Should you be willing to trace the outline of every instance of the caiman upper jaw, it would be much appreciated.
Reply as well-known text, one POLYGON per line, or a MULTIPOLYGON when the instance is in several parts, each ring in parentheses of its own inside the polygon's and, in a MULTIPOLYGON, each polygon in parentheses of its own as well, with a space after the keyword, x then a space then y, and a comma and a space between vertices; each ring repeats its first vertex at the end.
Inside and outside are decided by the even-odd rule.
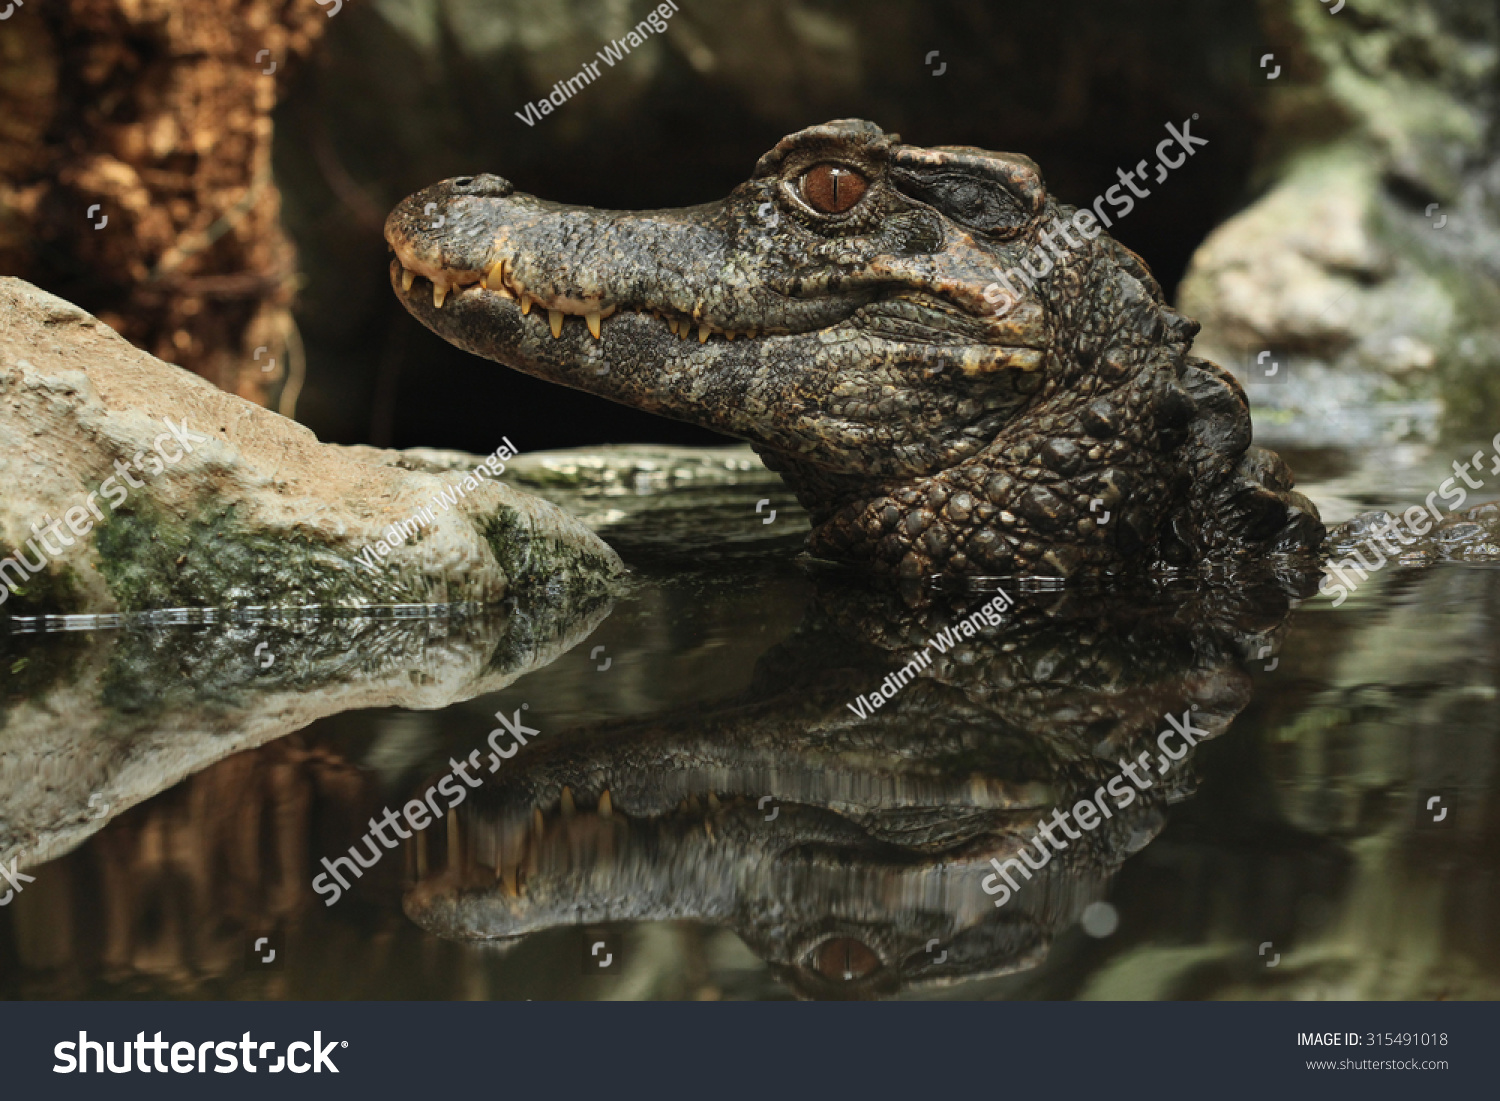
POLYGON ((451 294, 486 291, 515 304, 524 317, 536 306, 545 311, 553 338, 560 337, 566 316, 580 316, 595 339, 602 339, 602 322, 622 309, 657 317, 680 339, 758 335, 765 331, 790 331, 795 325, 764 326, 746 310, 727 310, 705 300, 704 290, 670 271, 673 255, 724 252, 724 244, 690 217, 709 208, 643 213, 608 212, 549 203, 517 193, 501 178, 480 176, 444 181, 408 197, 388 217, 385 233, 401 269, 396 275, 403 300, 411 307, 417 278, 430 280, 432 305, 441 311, 451 294), (665 270, 656 270, 656 258, 666 261, 665 270))

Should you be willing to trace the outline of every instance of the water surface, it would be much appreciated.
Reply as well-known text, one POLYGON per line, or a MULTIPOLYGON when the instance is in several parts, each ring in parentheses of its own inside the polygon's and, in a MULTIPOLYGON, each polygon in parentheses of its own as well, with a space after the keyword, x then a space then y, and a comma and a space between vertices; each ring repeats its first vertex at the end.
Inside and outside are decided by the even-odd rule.
MULTIPOLYGON (((711 486, 636 479, 601 492, 551 490, 619 548, 634 573, 612 605, 576 607, 552 593, 496 609, 432 609, 380 616, 269 616, 10 632, 0 674, 8 677, 0 752, 0 857, 34 878, 0 910, 0 993, 9 998, 787 998, 792 997, 1095 998, 1492 998, 1499 995, 1496 571, 1471 565, 1382 570, 1337 608, 1317 595, 1299 605, 1265 577, 1207 590, 1052 592, 1007 581, 1005 620, 938 654, 864 719, 849 708, 999 589, 900 599, 797 559, 806 522, 777 481, 752 468, 711 486), (330 907, 311 885, 324 865, 474 754, 489 759, 501 713, 538 732, 449 814, 388 851, 330 907), (1060 851, 998 909, 983 879, 1034 837, 1038 820, 1095 792, 1145 753, 1152 785, 1060 851), (1157 752, 1170 715, 1208 732, 1176 762, 1157 752)), ((1457 448, 1353 455, 1331 448, 1288 456, 1328 519, 1423 499, 1457 448)))

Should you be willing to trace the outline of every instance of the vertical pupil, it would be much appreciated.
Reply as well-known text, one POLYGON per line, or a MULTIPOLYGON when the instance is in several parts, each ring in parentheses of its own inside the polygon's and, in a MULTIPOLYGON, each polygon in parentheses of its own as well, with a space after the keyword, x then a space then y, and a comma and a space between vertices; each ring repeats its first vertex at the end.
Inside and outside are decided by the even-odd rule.
POLYGON ((840 166, 825 164, 814 168, 805 176, 802 184, 804 197, 816 208, 826 213, 842 213, 858 202, 866 189, 866 182, 856 171, 840 166))

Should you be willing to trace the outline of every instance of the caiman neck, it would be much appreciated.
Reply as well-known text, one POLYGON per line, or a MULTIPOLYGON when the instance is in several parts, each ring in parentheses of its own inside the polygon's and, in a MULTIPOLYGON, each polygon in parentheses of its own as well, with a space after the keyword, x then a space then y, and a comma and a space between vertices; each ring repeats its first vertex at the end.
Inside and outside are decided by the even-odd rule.
MULTIPOLYGON (((955 466, 929 474, 883 483, 824 471, 771 451, 757 449, 768 468, 780 474, 809 513, 813 525, 807 549, 818 557, 856 563, 878 575, 917 578, 939 575, 1042 576, 1067 577, 1091 568, 1103 570, 1118 559, 1120 541, 1139 543, 1132 530, 1123 540, 1107 529, 1111 521, 1123 527, 1123 493, 1132 476, 1117 468, 1101 467, 1093 477, 1077 478, 1089 456, 1102 463, 1105 446, 1098 441, 1057 438, 1037 444, 996 442, 955 466), (1027 480, 1012 473, 1017 463, 1037 465, 1059 477, 1027 480), (1073 475, 1065 482, 1060 468, 1070 467, 1073 475), (1092 485, 1092 491, 1078 493, 1079 485, 1092 485)), ((1161 468, 1159 486, 1165 490, 1173 479, 1161 468)))

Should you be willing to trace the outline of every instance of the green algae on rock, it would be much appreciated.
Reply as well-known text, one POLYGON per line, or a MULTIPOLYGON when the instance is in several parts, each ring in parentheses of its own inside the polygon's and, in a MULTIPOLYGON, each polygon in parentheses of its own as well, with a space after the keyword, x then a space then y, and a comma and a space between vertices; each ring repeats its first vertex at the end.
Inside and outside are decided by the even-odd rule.
POLYGON ((13 278, 0 285, 0 477, 13 488, 0 507, 0 579, 7 613, 116 613, 175 607, 364 607, 389 604, 492 603, 532 587, 602 590, 623 568, 613 552, 580 522, 546 502, 480 477, 415 538, 388 545, 383 536, 445 488, 437 471, 401 463, 399 453, 322 444, 306 429, 140 351, 73 305, 13 278), (379 544, 381 556, 360 555, 379 544))

